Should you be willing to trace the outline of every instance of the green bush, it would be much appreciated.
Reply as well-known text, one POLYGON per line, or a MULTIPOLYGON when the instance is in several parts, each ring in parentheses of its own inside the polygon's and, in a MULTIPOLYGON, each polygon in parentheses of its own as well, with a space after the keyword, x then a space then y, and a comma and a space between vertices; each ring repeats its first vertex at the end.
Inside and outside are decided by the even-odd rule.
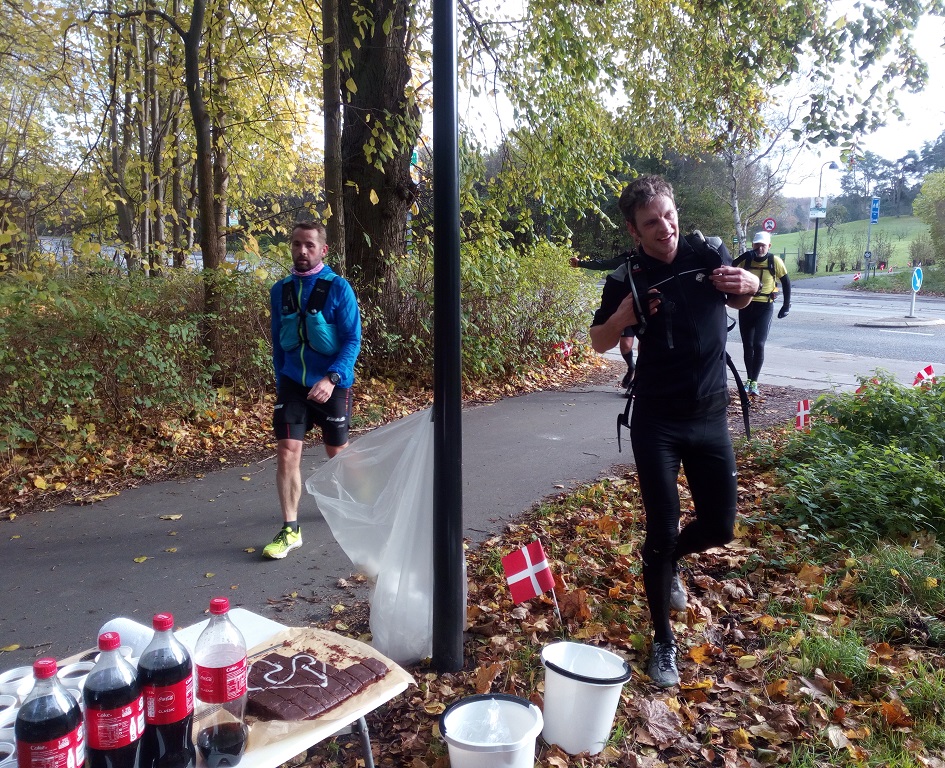
MULTIPOLYGON (((571 250, 545 242, 514 247, 495 237, 465 243, 461 255, 461 340, 463 375, 466 386, 532 370, 547 361, 558 342, 584 338, 598 295, 596 287, 567 265, 571 250)), ((406 260, 397 271, 400 302, 395 320, 386 322, 380 310, 362 306, 362 317, 366 330, 361 362, 366 373, 391 375, 408 369, 426 380, 430 374, 433 355, 433 291, 431 255, 419 243, 414 258, 406 260)))
POLYGON ((909 250, 910 258, 912 264, 920 264, 924 266, 930 266, 936 263, 935 253, 930 234, 922 232, 909 243, 909 250))
POLYGON ((778 473, 785 490, 773 500, 787 516, 818 532, 832 532, 840 538, 872 543, 879 537, 895 538, 926 530, 945 536, 945 473, 943 469, 945 386, 939 383, 931 387, 904 387, 896 384, 888 375, 880 373, 863 383, 863 392, 821 399, 815 404, 811 432, 797 434, 787 444, 781 458, 778 473))
POLYGON ((118 424, 131 435, 151 428, 148 422, 156 418, 187 418, 216 397, 210 378, 215 373, 230 382, 245 385, 271 380, 270 365, 258 342, 259 329, 265 325, 264 301, 251 299, 265 291, 249 276, 220 277, 225 307, 221 317, 204 319, 200 312, 204 287, 200 275, 176 270, 158 278, 104 274, 37 281, 10 275, 0 287, 0 451, 37 448, 45 452, 70 442, 64 438, 79 429, 94 429, 94 425, 118 424), (220 370, 211 370, 202 340, 203 322, 218 322, 224 330, 224 361, 220 370))
MULTIPOLYGON (((211 275, 222 298, 218 315, 204 316, 205 277, 198 273, 171 269, 156 277, 124 276, 108 270, 47 279, 34 273, 8 274, 0 283, 0 452, 33 451, 69 464, 78 459, 98 425, 118 425, 130 437, 154 433, 159 422, 194 421, 227 388, 258 393, 272 390, 268 278, 237 270, 220 270, 211 275), (219 333, 222 350, 212 367, 203 340, 210 323, 219 333)), ((569 250, 545 243, 514 248, 498 237, 465 247, 462 256, 462 343, 465 384, 470 385, 533 369, 548 360, 557 342, 575 339, 589 323, 597 290, 567 265, 569 250)), ((396 323, 386 323, 372 307, 362 306, 366 343, 359 362, 363 371, 393 376, 410 369, 426 380, 432 366, 433 300, 431 259, 411 254, 396 272, 400 281, 396 323)), ((262 255, 279 272, 287 260, 287 249, 279 245, 262 255)))

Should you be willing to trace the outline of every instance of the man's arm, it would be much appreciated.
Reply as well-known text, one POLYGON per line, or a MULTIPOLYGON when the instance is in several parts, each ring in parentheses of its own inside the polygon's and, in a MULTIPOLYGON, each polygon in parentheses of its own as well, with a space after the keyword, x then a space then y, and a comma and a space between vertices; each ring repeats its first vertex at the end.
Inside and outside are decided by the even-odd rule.
POLYGON ((761 283, 758 277, 745 269, 729 266, 722 266, 712 271, 710 279, 715 288, 726 295, 726 305, 733 309, 741 309, 747 306, 760 288, 761 283))
MULTIPOLYGON (((634 305, 632 294, 628 294, 620 303, 615 311, 603 322, 597 322, 600 318, 595 314, 595 324, 589 330, 593 350, 602 353, 608 351, 618 344, 621 337, 626 329, 637 325, 638 320, 634 305)), ((661 300, 657 298, 650 298, 648 302, 648 314, 652 316, 656 312, 661 300)))
POLYGON ((280 342, 281 318, 282 290, 281 280, 273 286, 270 293, 271 317, 271 338, 273 366, 277 388, 280 382, 280 373, 284 360, 285 354, 280 342))
POLYGON ((782 307, 778 314, 778 318, 782 319, 788 315, 791 303, 791 285, 789 277, 785 274, 781 279, 781 283, 783 295, 783 300, 782 307))
POLYGON ((574 256, 568 261, 572 267, 579 267, 587 269, 603 271, 612 271, 623 265, 626 261, 627 257, 623 254, 609 259, 601 260, 580 260, 574 256))

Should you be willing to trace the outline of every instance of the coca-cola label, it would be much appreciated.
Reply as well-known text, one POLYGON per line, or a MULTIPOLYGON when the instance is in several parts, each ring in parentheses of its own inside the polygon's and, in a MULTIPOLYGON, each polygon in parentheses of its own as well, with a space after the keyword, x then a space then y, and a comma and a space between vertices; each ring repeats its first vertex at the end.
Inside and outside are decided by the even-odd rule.
POLYGON ((194 679, 192 674, 179 682, 166 686, 157 686, 147 685, 143 686, 143 691, 145 706, 145 722, 149 725, 165 725, 179 721, 190 715, 194 710, 194 679))
POLYGON ((45 742, 28 742, 17 739, 17 750, 18 768, 82 768, 85 758, 84 727, 80 724, 75 730, 61 737, 45 742))
POLYGON ((247 677, 248 671, 246 657, 239 661, 226 667, 208 667, 197 665, 197 698, 201 701, 207 703, 224 703, 238 699, 247 692, 247 677))
POLYGON ((86 715, 87 741, 89 749, 102 750, 118 749, 129 745, 139 739, 143 731, 145 722, 144 709, 144 696, 139 696, 136 700, 122 707, 102 710, 87 708, 86 715))

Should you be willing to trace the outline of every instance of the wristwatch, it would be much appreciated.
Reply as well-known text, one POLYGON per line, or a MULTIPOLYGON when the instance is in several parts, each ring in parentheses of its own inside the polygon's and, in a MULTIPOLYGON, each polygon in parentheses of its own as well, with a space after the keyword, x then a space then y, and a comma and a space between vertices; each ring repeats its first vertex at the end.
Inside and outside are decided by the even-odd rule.
POLYGON ((341 379, 340 375, 336 372, 332 371, 327 374, 327 377, 331 383, 333 385, 337 386, 341 379))

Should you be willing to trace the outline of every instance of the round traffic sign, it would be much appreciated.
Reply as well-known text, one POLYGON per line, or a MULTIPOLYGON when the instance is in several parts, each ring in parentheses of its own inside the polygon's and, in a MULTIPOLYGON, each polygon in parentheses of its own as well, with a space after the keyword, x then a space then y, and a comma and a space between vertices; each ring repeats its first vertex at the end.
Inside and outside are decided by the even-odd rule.
POLYGON ((912 290, 917 293, 921 287, 923 279, 923 272, 921 267, 916 267, 913 272, 912 279, 912 290))
POLYGON ((773 232, 776 228, 776 223, 775 219, 771 218, 766 218, 762 224, 763 229, 768 232, 773 232))
POLYGON ((865 251, 864 254, 864 259, 868 261, 872 260, 872 252, 870 251, 865 251))

